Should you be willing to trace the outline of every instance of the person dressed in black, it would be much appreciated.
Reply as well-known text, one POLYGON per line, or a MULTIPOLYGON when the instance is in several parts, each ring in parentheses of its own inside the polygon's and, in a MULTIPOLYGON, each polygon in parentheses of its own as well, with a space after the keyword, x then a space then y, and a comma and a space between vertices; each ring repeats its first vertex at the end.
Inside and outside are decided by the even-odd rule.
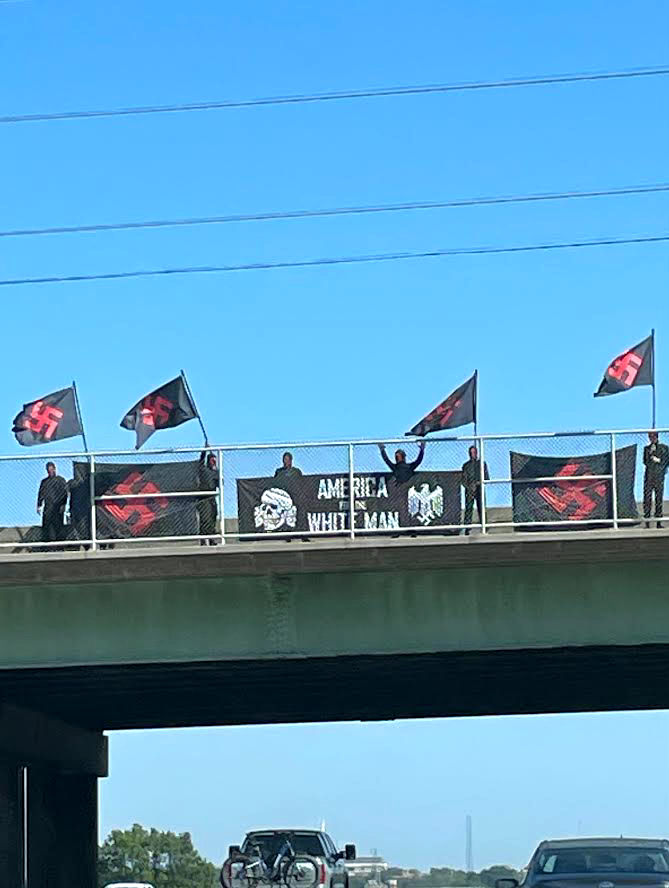
MULTIPOLYGON (((461 474, 461 482, 465 492, 464 525, 472 525, 474 501, 476 503, 479 522, 482 523, 483 501, 481 482, 481 465, 476 446, 472 445, 469 449, 469 460, 463 464, 461 474)), ((484 464, 484 479, 489 480, 488 464, 484 464)), ((465 530, 466 535, 470 534, 471 530, 468 526, 465 530)))
MULTIPOLYGON (((294 465, 293 453, 287 451, 282 454, 282 465, 274 472, 274 477, 287 487, 290 492, 294 491, 296 483, 299 485, 300 480, 303 476, 302 471, 294 465)), ((302 542, 310 542, 310 537, 301 537, 302 542)), ((285 542, 291 542, 293 538, 287 537, 285 542)))
POLYGON ((37 502, 37 513, 42 515, 42 542, 58 542, 63 539, 64 529, 64 515, 68 497, 68 485, 64 478, 56 474, 56 465, 52 462, 47 462, 46 467, 47 475, 40 483, 37 502))
POLYGON ((289 452, 285 452, 282 457, 282 466, 275 470, 274 477, 281 480, 283 482, 290 482, 302 478, 302 473, 300 469, 294 466, 293 461, 293 455, 289 452))
MULTIPOLYGON (((90 490, 90 480, 88 476, 77 470, 75 464, 75 475, 68 483, 70 506, 70 517, 76 539, 81 540, 90 539, 90 519, 91 515, 90 490)), ((89 544, 83 544, 83 548, 86 552, 90 548, 89 544)))
MULTIPOLYGON (((216 496, 211 495, 198 499, 197 510, 199 518, 199 533, 205 537, 199 541, 201 546, 218 544, 215 538, 216 531, 217 509, 216 496)), ((219 486, 219 477, 216 454, 210 452, 207 456, 206 451, 201 451, 198 472, 198 490, 215 492, 219 486)))
POLYGON ((643 461, 645 466, 644 485, 644 516, 646 520, 646 528, 650 527, 650 517, 654 498, 654 513, 658 528, 662 527, 660 520, 663 516, 663 503, 665 476, 669 467, 669 447, 659 442, 658 432, 652 431, 648 435, 650 443, 644 447, 643 461))
POLYGON ((378 444, 382 458, 391 471, 397 484, 405 483, 411 479, 415 471, 422 462, 425 454, 425 442, 421 441, 419 445, 419 452, 417 458, 412 462, 407 462, 406 453, 403 449, 397 449, 395 453, 395 463, 388 456, 384 445, 378 444))

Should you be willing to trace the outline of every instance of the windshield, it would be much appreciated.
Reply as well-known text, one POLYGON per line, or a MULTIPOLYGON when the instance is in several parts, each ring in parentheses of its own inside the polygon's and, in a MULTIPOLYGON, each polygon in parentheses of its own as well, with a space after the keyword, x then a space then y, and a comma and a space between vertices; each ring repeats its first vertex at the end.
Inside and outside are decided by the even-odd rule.
POLYGON ((279 851, 284 841, 288 839, 296 854, 303 854, 311 856, 323 856, 323 851, 320 839, 317 834, 299 833, 253 833, 246 837, 242 851, 247 854, 251 852, 252 846, 258 845, 264 859, 268 860, 273 858, 279 851))
POLYGON ((669 873, 669 856, 666 851, 660 848, 613 847, 546 849, 539 857, 535 866, 535 871, 541 874, 565 874, 620 872, 639 873, 669 873))

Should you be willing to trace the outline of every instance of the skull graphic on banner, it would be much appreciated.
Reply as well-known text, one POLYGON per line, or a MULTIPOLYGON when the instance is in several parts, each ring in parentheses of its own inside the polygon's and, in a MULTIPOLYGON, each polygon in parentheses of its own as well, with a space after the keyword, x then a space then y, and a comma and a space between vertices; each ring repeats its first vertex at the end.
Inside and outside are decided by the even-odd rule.
POLYGON ((297 509, 290 494, 281 488, 269 488, 262 493, 260 504, 255 507, 254 514, 255 526, 269 532, 275 531, 284 526, 295 529, 297 521, 297 509))

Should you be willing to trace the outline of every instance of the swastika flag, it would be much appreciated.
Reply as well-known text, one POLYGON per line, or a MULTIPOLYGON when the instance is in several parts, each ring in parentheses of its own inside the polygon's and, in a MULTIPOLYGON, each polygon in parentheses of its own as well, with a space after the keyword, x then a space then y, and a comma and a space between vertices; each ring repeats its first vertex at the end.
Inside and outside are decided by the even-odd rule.
POLYGON ((145 396, 127 412, 120 423, 121 427, 136 431, 136 449, 140 448, 156 430, 175 427, 198 416, 197 411, 186 388, 183 377, 179 376, 145 396))
POLYGON ((14 419, 12 430, 19 444, 26 446, 43 444, 83 434, 73 386, 44 396, 32 402, 26 403, 14 419))
POLYGON ((424 436, 430 432, 451 429, 476 421, 477 395, 477 372, 453 392, 443 401, 414 426, 406 435, 424 436))
POLYGON ((651 335, 635 346, 615 358, 607 368, 602 381, 598 389, 594 394, 595 397, 610 395, 626 391, 635 386, 654 385, 654 337, 651 335))

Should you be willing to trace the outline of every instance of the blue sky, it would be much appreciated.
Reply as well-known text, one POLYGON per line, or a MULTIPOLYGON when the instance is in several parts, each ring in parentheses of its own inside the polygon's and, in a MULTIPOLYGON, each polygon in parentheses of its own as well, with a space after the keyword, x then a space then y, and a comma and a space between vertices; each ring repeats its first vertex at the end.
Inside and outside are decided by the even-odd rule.
MULTIPOLYGON (((78 380, 91 446, 132 447, 132 436, 117 424, 136 398, 186 367, 212 438, 221 442, 377 437, 400 434, 477 367, 481 376, 481 432, 644 426, 649 418, 649 390, 593 401, 592 394, 610 357, 657 328, 658 423, 669 424, 669 264, 666 244, 119 282, 3 288, 5 383, 0 391, 1 449, 18 453, 9 423, 22 402, 78 380)), ((669 149, 666 78, 174 115, 2 126, 0 229, 489 195, 602 188, 666 181, 669 149)), ((476 862, 524 861, 544 834, 586 832, 667 832, 669 780, 665 741, 669 720, 662 714, 240 729, 113 737, 113 775, 104 787, 103 829, 139 821, 190 830, 212 858, 252 823, 277 817, 314 822, 325 816, 338 837, 415 865, 462 862, 464 813, 475 816, 476 862), (240 778, 267 764, 267 748, 293 756, 278 803, 240 778), (245 805, 230 814, 226 774, 245 805)), ((0 3, 0 75, 3 114, 167 103, 629 68, 666 63, 669 9, 663 0, 565 0, 561 4, 469 2, 220 2, 25 0, 0 3)), ((653 195, 559 203, 153 231, 0 240, 1 278, 483 245, 489 246, 666 233, 669 197, 653 195)), ((167 445, 198 443, 200 430, 191 422, 161 439, 167 445)))

